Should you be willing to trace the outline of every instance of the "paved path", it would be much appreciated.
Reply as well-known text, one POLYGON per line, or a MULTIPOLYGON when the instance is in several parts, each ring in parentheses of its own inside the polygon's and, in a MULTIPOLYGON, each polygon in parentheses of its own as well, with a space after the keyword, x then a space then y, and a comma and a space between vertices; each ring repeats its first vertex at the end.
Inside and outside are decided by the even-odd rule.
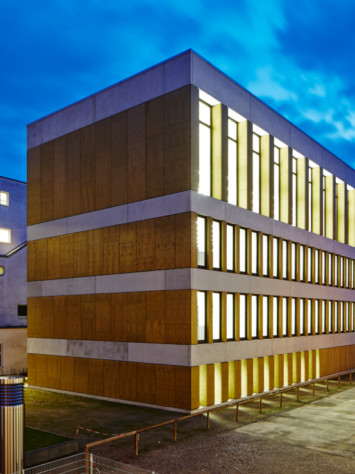
POLYGON ((320 451, 325 453, 348 457, 355 459, 355 387, 352 388, 287 412, 281 413, 265 420, 247 425, 237 430, 239 432, 272 440, 289 443, 299 447, 320 451))

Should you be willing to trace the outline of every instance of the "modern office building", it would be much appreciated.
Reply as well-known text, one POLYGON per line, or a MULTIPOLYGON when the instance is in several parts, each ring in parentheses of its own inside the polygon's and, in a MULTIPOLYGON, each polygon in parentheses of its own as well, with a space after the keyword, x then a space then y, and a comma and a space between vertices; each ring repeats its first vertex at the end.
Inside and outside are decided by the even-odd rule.
POLYGON ((28 341, 29 383, 34 386, 186 411, 192 410, 349 369, 355 367, 354 299, 355 225, 355 171, 194 52, 188 51, 33 123, 28 126, 28 266, 29 292, 28 341))
POLYGON ((0 177, 0 370, 0 374, 22 373, 27 367, 27 282, 26 211, 27 204, 26 183, 7 178, 0 177))

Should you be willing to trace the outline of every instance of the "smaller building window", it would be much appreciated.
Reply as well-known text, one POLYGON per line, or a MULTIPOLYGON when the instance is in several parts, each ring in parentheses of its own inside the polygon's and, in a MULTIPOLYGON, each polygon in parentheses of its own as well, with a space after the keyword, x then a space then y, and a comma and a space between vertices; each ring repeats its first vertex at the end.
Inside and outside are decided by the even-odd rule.
POLYGON ((226 251, 227 259, 227 271, 234 271, 234 263, 235 259, 234 250, 235 246, 234 231, 234 227, 231 225, 227 225, 226 230, 227 228, 227 253, 226 251))
POLYGON ((212 293, 212 303, 213 309, 212 313, 213 319, 213 340, 216 341, 220 341, 221 339, 221 300, 220 293, 212 293))
POLYGON ((252 295, 251 300, 251 335, 253 339, 257 338, 258 336, 258 299, 256 295, 252 295))
POLYGON ((234 295, 232 294, 227 294, 227 339, 229 340, 233 340, 234 338, 234 295))
POLYGON ((286 297, 283 297, 282 302, 282 327, 283 331, 282 333, 284 337, 288 336, 288 301, 286 297))
POLYGON ((27 317, 27 305, 18 305, 18 317, 27 317))
POLYGON ((201 291, 197 291, 197 304, 198 334, 198 342, 205 342, 206 340, 206 323, 207 319, 206 306, 206 292, 201 291))
POLYGON ((198 266, 203 267, 207 266, 206 265, 206 220, 204 217, 198 216, 197 219, 197 262, 198 266))
POLYGON ((246 332, 246 297, 245 293, 240 295, 239 304, 239 311, 240 335, 240 339, 246 339, 247 335, 246 332))
POLYGON ((251 251, 252 269, 252 273, 253 275, 257 275, 258 271, 258 233, 253 231, 252 230, 251 237, 251 251))
POLYGON ((268 309, 269 311, 268 302, 268 298, 267 296, 263 296, 262 303, 263 301, 263 338, 268 338, 269 332, 269 324, 268 309))
POLYGON ((220 269, 221 267, 221 225, 219 221, 213 221, 212 226, 212 241, 213 263, 213 268, 216 269, 220 269))
POLYGON ((239 255, 240 269, 240 273, 246 273, 246 229, 240 227, 239 255))
POLYGON ((0 265, 0 277, 5 275, 5 267, 0 265))
POLYGON ((278 337, 278 297, 273 297, 273 337, 278 337))
POLYGON ((273 277, 277 278, 278 276, 278 269, 279 257, 279 253, 278 249, 279 241, 277 237, 273 237, 273 277))
POLYGON ((263 235, 263 276, 268 276, 269 272, 268 269, 269 259, 268 244, 269 240, 268 235, 263 235))
POLYGON ((0 228, 0 243, 11 243, 11 233, 10 229, 0 228))
POLYGON ((9 206, 9 193, 4 191, 0 191, 0 205, 5 206, 9 206))
POLYGON ((305 301, 302 297, 300 300, 300 309, 299 328, 300 328, 299 332, 301 336, 305 334, 304 330, 305 326, 305 301))

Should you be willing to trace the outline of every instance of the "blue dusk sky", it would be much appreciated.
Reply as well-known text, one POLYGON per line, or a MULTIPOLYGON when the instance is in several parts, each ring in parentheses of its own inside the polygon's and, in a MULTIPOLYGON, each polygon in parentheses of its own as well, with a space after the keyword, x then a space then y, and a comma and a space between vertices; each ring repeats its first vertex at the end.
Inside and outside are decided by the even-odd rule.
POLYGON ((185 2, 181 0, 46 0, 0 0, 0 57, 1 63, 0 86, 0 175, 26 181, 26 125, 54 111, 190 48, 194 50, 289 120, 351 166, 355 168, 355 35, 354 30, 355 4, 353 0, 192 0, 185 2))

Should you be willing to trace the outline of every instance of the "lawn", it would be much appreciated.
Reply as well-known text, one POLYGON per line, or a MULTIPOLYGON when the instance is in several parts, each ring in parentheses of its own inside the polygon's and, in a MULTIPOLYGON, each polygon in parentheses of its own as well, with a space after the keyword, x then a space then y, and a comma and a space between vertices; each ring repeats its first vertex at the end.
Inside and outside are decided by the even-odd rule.
POLYGON ((45 431, 39 430, 26 426, 24 435, 25 451, 26 452, 46 447, 63 442, 71 440, 69 438, 55 434, 45 431))

